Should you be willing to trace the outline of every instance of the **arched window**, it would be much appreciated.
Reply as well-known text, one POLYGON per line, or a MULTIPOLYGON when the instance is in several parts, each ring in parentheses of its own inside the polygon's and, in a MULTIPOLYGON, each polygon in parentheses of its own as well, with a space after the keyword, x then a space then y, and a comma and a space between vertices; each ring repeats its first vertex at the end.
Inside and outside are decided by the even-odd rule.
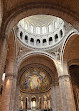
POLYGON ((47 43, 46 39, 43 39, 43 45, 46 45, 47 43))
POLYGON ((40 44, 40 40, 38 38, 36 41, 37 46, 41 45, 40 44))
POLYGON ((20 20, 19 22, 24 29, 24 19, 20 20))
POLYGON ((63 37, 63 32, 61 28, 60 33, 61 37, 63 37))
POLYGON ((51 36, 49 39, 49 44, 50 46, 53 42, 53 40, 51 36))
POLYGON ((34 42, 34 39, 32 38, 29 40, 32 42, 34 42))
POLYGON ((32 109, 36 107, 36 98, 34 96, 31 100, 31 109, 32 109))
POLYGON ((39 34, 40 34, 40 27, 36 27, 36 33, 39 34))
POLYGON ((45 34, 46 32, 46 27, 42 27, 42 33, 45 34))
POLYGON ((34 39, 32 37, 30 40, 30 44, 33 45, 34 45, 34 39))
POLYGON ((26 34, 25 36, 25 40, 28 40, 28 36, 26 34))
POLYGON ((27 32, 28 27, 27 23, 26 25, 25 23, 25 29, 27 32))
POLYGON ((5 79, 5 73, 3 73, 2 78, 3 83, 5 79))
POLYGON ((53 41, 52 36, 51 38, 50 36, 49 41, 53 41))
POLYGON ((36 42, 40 43, 40 40, 38 38, 36 42))
POLYGON ((49 25, 48 30, 49 28, 49 32, 52 32, 52 25, 49 25))
POLYGON ((58 26, 57 22, 55 22, 55 28, 59 27, 58 26))
POLYGON ((29 36, 25 35, 25 40, 26 44, 28 41, 28 37, 29 36))
POLYGON ((46 39, 43 39, 43 43, 46 43, 46 39))
POLYGON ((58 35, 56 33, 55 38, 55 42, 59 41, 58 40, 58 35))
POLYGON ((23 34, 21 30, 20 35, 20 39, 22 39, 23 34))
POLYGON ((30 32, 33 33, 33 26, 31 24, 30 28, 30 32))

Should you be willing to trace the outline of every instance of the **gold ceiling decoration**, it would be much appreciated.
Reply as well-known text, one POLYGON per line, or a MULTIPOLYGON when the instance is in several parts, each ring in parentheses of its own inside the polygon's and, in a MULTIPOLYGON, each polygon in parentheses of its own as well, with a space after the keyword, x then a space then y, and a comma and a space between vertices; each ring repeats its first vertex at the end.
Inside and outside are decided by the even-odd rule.
POLYGON ((31 68, 27 70, 26 70, 22 76, 21 75, 20 87, 21 91, 31 93, 35 93, 44 92, 48 90, 50 88, 51 78, 47 72, 41 68, 31 68))

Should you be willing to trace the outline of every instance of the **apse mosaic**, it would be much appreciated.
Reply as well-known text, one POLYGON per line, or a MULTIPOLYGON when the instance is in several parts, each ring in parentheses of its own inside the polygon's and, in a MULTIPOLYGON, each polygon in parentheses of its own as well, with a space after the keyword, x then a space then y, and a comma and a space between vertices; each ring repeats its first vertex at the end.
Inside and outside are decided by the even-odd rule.
POLYGON ((30 69, 29 69, 25 72, 24 73, 21 78, 20 87, 22 91, 27 92, 32 92, 30 93, 35 92, 39 92, 46 91, 50 86, 50 79, 51 81, 50 76, 48 76, 47 72, 45 70, 38 68, 32 68, 30 69))

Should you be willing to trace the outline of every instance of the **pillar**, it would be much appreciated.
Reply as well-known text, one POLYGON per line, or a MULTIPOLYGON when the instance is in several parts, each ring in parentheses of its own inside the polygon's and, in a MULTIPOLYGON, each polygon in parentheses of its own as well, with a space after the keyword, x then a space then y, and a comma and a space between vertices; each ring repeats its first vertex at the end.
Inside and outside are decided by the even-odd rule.
POLYGON ((39 99, 37 95, 36 98, 36 108, 39 108, 39 99))
POLYGON ((22 102, 20 100, 20 91, 19 84, 16 88, 16 93, 15 102, 14 111, 19 111, 19 105, 20 103, 18 102, 22 102))
POLYGON ((75 108, 74 100, 71 87, 70 80, 69 76, 68 75, 64 75, 59 77, 59 82, 61 95, 62 107, 63 111, 76 111, 75 108))
POLYGON ((5 85, 3 90, 2 99, 2 111, 14 111, 14 103, 15 97, 15 93, 16 87, 15 89, 16 85, 16 75, 15 77, 13 73, 12 75, 7 75, 5 79, 5 85))
POLYGON ((3 2, 4 1, 0 0, 0 29, 1 27, 3 15, 3 2))
POLYGON ((57 104, 56 91, 56 87, 54 86, 52 86, 51 91, 52 95, 51 93, 52 97, 52 110, 54 111, 58 111, 57 108, 57 104))
POLYGON ((67 64, 64 64, 62 68, 62 66, 59 62, 57 65, 58 76, 59 78, 59 84, 61 97, 62 107, 62 111, 76 111, 74 100, 74 98, 71 84, 70 77, 68 73, 67 64))
POLYGON ((41 97, 42 101, 42 111, 44 108, 44 100, 43 96, 41 97))
POLYGON ((6 68, 6 73, 5 71, 6 74, 5 81, 3 89, 2 98, 2 111, 14 111, 15 98, 16 92, 16 83, 17 79, 16 74, 16 65, 15 60, 14 60, 10 58, 7 59, 6 68))
MULTIPOLYGON (((2 39, 1 37, 0 40, 0 86, 2 82, 2 75, 4 71, 5 64, 7 53, 7 47, 8 47, 6 38, 2 39)), ((1 85, 0 87, 1 89, 1 85)))
POLYGON ((28 100, 29 105, 28 103, 28 109, 31 109, 31 99, 29 95, 28 100))

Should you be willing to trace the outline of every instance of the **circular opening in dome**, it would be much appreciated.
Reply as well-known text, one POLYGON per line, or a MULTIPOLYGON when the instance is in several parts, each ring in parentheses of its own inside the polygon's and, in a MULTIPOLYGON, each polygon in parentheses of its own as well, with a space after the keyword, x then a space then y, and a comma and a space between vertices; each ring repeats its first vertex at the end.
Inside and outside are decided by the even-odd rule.
POLYGON ((23 19, 19 21, 17 25, 18 29, 16 32, 16 35, 21 42, 25 45, 33 48, 43 48, 54 47, 64 38, 65 32, 64 25, 64 21, 60 18, 54 16, 48 15, 32 15, 34 16, 30 16, 23 19))

